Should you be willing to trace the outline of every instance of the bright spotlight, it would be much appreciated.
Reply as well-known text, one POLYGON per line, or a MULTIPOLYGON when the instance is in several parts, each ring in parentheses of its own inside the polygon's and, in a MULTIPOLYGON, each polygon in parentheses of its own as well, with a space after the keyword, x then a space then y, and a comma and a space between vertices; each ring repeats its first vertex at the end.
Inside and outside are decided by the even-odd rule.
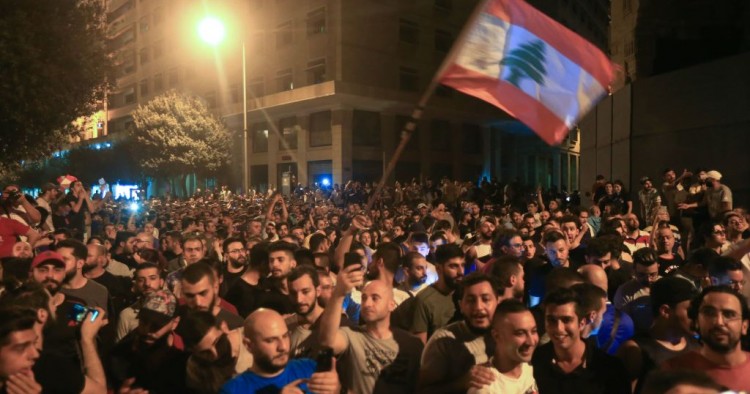
POLYGON ((215 17, 206 17, 198 24, 198 33, 202 40, 211 45, 217 45, 224 40, 226 33, 225 27, 221 20, 215 17))
POLYGON ((321 184, 326 187, 330 186, 330 179, 328 178, 322 178, 321 183, 321 184))
POLYGON ((131 203, 129 207, 131 211, 137 211, 139 209, 139 205, 137 203, 133 202, 134 203, 131 203))

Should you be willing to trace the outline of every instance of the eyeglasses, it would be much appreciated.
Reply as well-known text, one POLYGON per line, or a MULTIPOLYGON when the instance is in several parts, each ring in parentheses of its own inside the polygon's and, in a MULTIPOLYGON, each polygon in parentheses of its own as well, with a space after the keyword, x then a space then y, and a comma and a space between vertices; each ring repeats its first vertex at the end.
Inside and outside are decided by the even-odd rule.
POLYGON ((711 319, 716 319, 721 314, 722 319, 726 321, 736 321, 741 319, 742 317, 740 313, 736 311, 729 309, 725 309, 719 310, 715 308, 711 307, 704 307, 699 310, 699 314, 706 318, 711 319))
POLYGON ((744 280, 736 281, 733 280, 728 283, 728 285, 734 287, 744 287, 746 280, 742 279, 744 280))

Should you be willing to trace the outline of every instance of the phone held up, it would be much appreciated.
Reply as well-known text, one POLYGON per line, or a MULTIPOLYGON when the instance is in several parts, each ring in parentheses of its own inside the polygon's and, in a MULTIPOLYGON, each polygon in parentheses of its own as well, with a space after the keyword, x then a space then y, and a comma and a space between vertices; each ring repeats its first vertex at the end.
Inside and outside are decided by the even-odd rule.
POLYGON ((90 308, 80 304, 75 303, 77 304, 73 304, 71 311, 69 313, 68 317, 74 321, 78 324, 82 323, 86 316, 90 314, 90 320, 93 322, 97 318, 99 314, 99 310, 94 308, 90 308))
POLYGON ((361 257, 358 253, 354 252, 348 252, 346 253, 345 254, 344 263, 343 267, 346 268, 353 265, 360 264, 361 264, 361 257))
POLYGON ((324 347, 319 350, 315 360, 316 362, 316 372, 326 372, 331 371, 333 367, 332 363, 333 355, 333 349, 329 347, 324 347))

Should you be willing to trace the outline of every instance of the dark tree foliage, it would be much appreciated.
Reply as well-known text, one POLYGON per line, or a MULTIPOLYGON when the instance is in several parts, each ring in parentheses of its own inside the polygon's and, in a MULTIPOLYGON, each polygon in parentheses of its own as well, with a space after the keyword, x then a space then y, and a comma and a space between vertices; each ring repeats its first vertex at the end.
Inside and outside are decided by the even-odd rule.
POLYGON ((106 28, 104 2, 99 0, 0 0, 0 158, 0 169, 7 169, 22 160, 30 160, 42 158, 61 148, 77 131, 70 123, 79 117, 92 114, 103 98, 105 83, 111 75, 112 63, 106 49, 106 28))
POLYGON ((230 157, 230 134, 222 122, 212 115, 203 102, 197 98, 173 91, 169 91, 153 99, 133 112, 134 128, 130 130, 130 139, 128 143, 131 147, 133 156, 144 175, 157 178, 182 176, 193 173, 203 176, 216 175, 219 171, 226 170, 230 157))

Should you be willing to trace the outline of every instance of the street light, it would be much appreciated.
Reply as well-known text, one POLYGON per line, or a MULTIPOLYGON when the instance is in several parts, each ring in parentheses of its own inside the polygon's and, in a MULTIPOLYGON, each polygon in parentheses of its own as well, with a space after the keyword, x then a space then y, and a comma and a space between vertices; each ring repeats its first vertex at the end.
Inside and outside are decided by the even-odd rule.
MULTIPOLYGON (((243 36, 242 43, 242 81, 243 103, 243 172, 243 194, 248 193, 248 154, 247 150, 248 138, 247 115, 247 93, 246 70, 246 56, 245 41, 243 36)), ((226 31, 224 23, 218 18, 211 16, 207 16, 200 21, 198 25, 198 34, 203 41, 212 46, 217 46, 223 42, 226 35, 226 31)))

